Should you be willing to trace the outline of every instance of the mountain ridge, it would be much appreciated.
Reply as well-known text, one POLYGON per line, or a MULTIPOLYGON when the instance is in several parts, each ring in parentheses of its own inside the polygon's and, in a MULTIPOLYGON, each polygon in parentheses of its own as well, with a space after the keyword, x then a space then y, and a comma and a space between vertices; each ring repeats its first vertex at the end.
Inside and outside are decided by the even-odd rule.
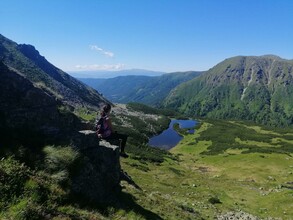
POLYGON ((0 58, 5 65, 10 69, 15 71, 31 81, 35 86, 44 90, 63 102, 74 107, 79 107, 86 106, 90 108, 95 108, 108 101, 96 91, 77 80, 75 78, 64 72, 50 63, 36 50, 34 46, 25 44, 18 44, 0 34, 0 58))
POLYGON ((116 77, 121 76, 128 76, 132 75, 145 76, 159 76, 164 74, 167 72, 156 71, 141 69, 128 69, 124 70, 118 70, 114 71, 108 70, 99 70, 93 71, 95 70, 83 71, 69 71, 68 73, 72 76, 76 78, 100 78, 107 79, 116 77))
POLYGON ((83 82, 91 86, 102 93, 106 97, 110 100, 114 102, 124 103, 131 102, 137 102, 154 106, 160 106, 161 101, 167 96, 171 89, 181 83, 189 80, 198 76, 204 72, 190 71, 188 72, 181 72, 167 73, 160 76, 140 76, 136 75, 124 76, 118 76, 113 78, 107 79, 88 79, 78 78, 83 82))
POLYGON ((208 117, 215 118, 251 120, 263 124, 287 126, 293 124, 293 104, 289 97, 293 97, 293 91, 290 87, 293 83, 293 61, 280 58, 276 56, 264 56, 238 56, 226 59, 213 67, 204 74, 196 78, 182 84, 172 90, 164 101, 164 106, 174 108, 184 113, 198 117, 208 117))

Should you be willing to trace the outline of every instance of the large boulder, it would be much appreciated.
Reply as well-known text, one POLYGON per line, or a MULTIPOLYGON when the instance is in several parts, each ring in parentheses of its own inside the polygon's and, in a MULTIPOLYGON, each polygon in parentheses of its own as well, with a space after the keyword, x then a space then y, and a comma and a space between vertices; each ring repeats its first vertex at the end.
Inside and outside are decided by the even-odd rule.
POLYGON ((74 175, 72 179, 72 192, 80 196, 84 199, 89 200, 93 202, 103 203, 111 201, 115 196, 118 191, 119 193, 121 189, 120 184, 120 172, 121 170, 119 156, 119 147, 111 144, 105 141, 98 139, 94 131, 87 130, 85 131, 81 131, 76 134, 73 143, 74 147, 80 152, 81 156, 81 163, 78 170, 74 175))

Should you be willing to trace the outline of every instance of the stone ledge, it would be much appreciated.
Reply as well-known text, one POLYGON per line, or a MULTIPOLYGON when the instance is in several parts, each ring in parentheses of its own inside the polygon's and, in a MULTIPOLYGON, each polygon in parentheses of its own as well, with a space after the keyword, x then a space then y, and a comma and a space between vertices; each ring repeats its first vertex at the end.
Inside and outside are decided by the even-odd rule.
MULTIPOLYGON (((80 137, 82 137, 82 139, 80 143, 80 145, 85 144, 83 145, 87 145, 87 148, 94 147, 102 147, 110 148, 114 151, 118 148, 120 147, 116 145, 105 140, 98 138, 95 131, 91 130, 80 130, 82 131, 78 131, 80 137)), ((84 149, 84 146, 80 146, 77 148, 81 149, 84 149)))

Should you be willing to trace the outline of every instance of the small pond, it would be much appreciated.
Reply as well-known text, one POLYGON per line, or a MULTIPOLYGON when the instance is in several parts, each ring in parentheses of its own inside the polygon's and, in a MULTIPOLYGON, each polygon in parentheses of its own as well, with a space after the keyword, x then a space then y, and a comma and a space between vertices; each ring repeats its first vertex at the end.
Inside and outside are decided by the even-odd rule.
POLYGON ((178 134, 173 128, 173 126, 175 123, 179 123, 179 127, 185 129, 186 129, 190 128, 189 132, 192 133, 194 133, 194 128, 197 123, 195 120, 182 120, 172 119, 170 123, 169 128, 165 130, 160 134, 151 138, 150 139, 148 144, 153 147, 156 147, 168 150, 176 146, 183 137, 178 134))

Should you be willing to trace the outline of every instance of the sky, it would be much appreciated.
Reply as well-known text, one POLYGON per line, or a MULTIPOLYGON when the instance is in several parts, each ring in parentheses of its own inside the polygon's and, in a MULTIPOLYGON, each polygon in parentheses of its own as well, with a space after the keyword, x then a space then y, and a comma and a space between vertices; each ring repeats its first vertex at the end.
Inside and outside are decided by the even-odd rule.
POLYGON ((24 43, 34 45, 39 52, 50 62, 64 71, 110 70, 141 69, 166 72, 187 71, 200 71, 207 70, 227 58, 240 55, 255 56, 270 54, 277 55, 285 59, 293 59, 293 0, 288 0, 0 0, 0 34, 20 44, 24 43))

